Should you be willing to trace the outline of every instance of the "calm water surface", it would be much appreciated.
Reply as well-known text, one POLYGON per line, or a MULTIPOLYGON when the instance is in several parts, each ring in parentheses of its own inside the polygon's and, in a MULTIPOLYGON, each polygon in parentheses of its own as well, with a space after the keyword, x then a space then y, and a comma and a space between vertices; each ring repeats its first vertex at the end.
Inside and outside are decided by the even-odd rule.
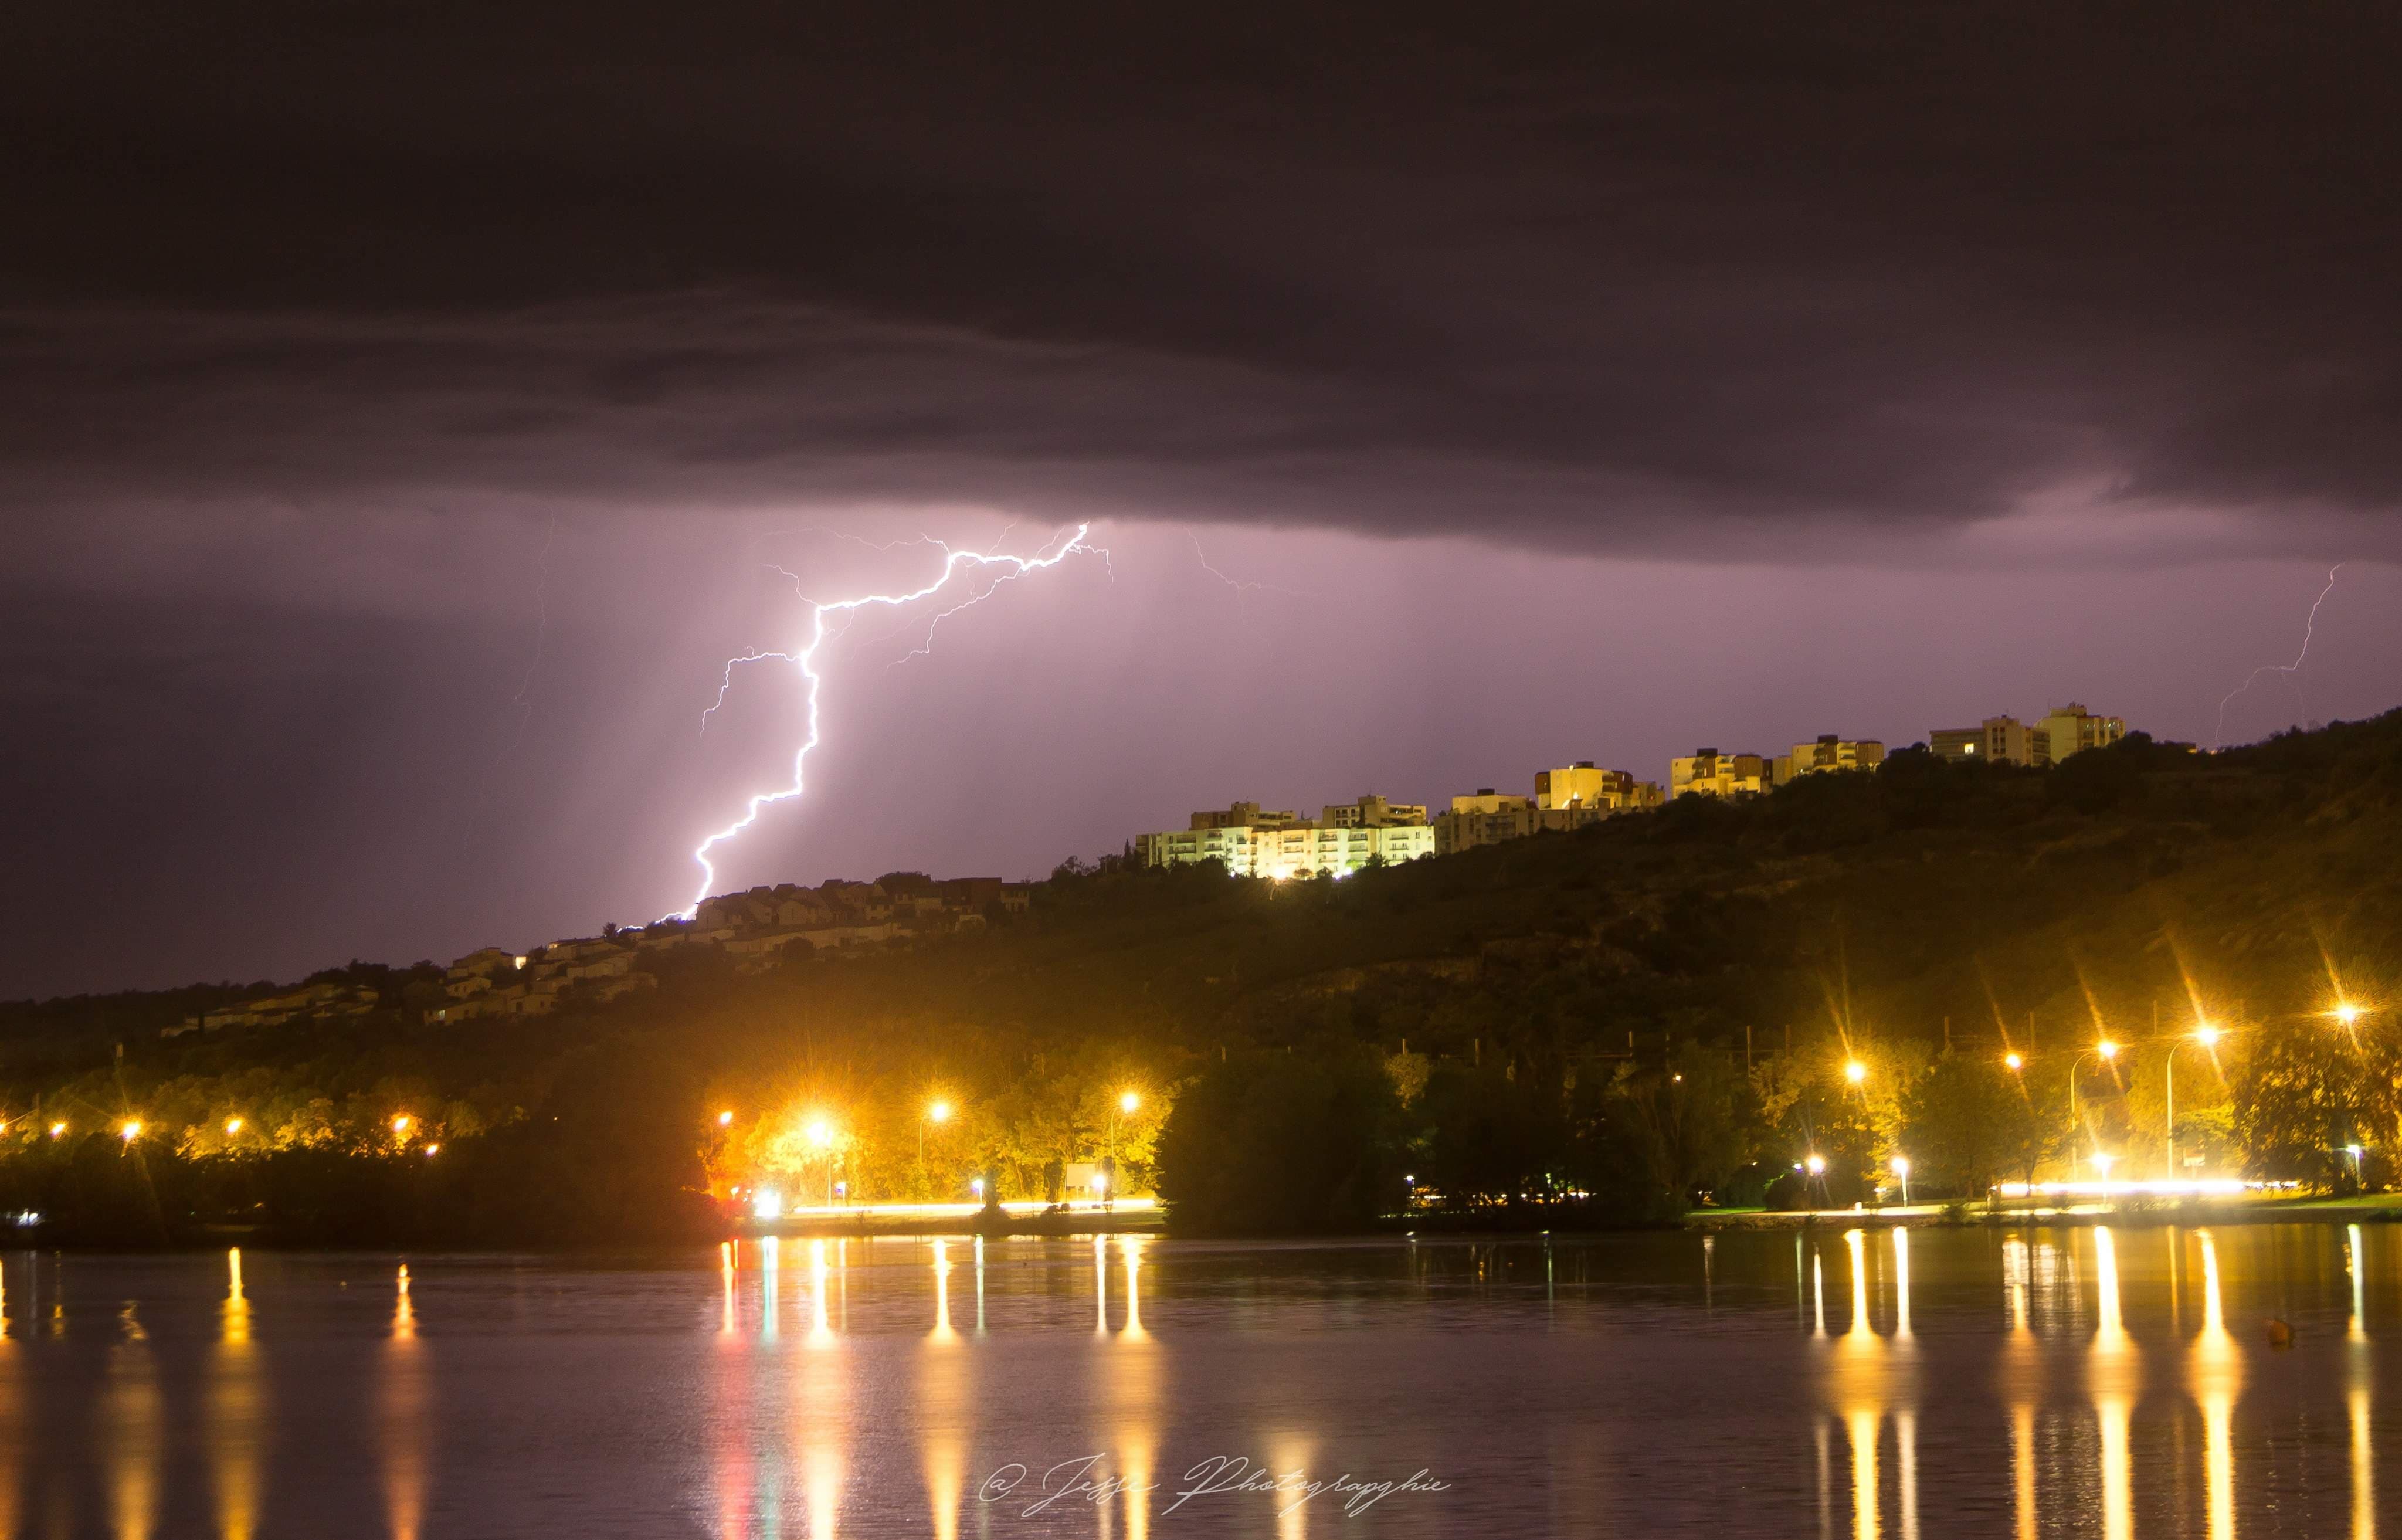
POLYGON ((1139 1240, 785 1242, 610 1267, 514 1258, 250 1253, 132 1258, 10 1252, 0 1266, 0 1536, 1001 1536, 1608 1534, 2343 1536, 2402 1535, 2402 1470, 2381 1464, 2402 1428, 2402 1230, 2318 1226, 1945 1231, 1263 1246, 1139 1240), (1327 1484, 1318 1493, 1237 1489, 1258 1470, 1327 1484), (1369 1506, 1337 1481, 1405 1483, 1369 1506), (2271 1345, 2270 1316, 2297 1328, 2290 1350, 2271 1345))

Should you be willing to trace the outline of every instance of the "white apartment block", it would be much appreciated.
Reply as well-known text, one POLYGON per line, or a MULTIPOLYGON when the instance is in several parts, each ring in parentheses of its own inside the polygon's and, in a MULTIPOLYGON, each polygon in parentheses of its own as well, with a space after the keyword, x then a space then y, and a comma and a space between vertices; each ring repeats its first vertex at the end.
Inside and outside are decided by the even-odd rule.
POLYGON ((1135 852, 1145 866, 1164 866, 1217 860, 1232 874, 1282 879, 1318 874, 1344 876, 1377 861, 1391 864, 1434 853, 1435 840, 1422 805, 1391 804, 1382 797, 1364 796, 1348 804, 1328 805, 1318 822, 1298 820, 1289 812, 1263 811, 1256 803, 1238 803, 1225 811, 1194 812, 1189 829, 1136 835, 1135 852))

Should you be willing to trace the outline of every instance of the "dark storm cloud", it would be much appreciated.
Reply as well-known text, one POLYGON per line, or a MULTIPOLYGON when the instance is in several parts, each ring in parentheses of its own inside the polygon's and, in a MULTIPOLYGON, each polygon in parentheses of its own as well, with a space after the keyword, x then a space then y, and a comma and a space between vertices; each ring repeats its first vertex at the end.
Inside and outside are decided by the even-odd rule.
POLYGON ((0 377, 12 496, 28 506, 266 494, 338 507, 352 493, 439 505, 490 493, 698 507, 825 493, 1476 534, 1508 543, 1709 550, 1741 529, 1746 555, 1837 533, 1949 529, 2067 496, 2080 508, 2195 508, 2253 514, 2246 543, 2356 549, 2395 501, 2401 396, 2395 17, 2381 7, 1537 7, 1408 25, 1389 10, 876 9, 877 19, 594 7, 249 7, 159 13, 59 4, 17 7, 0 43, 0 195, 12 211, 0 377))

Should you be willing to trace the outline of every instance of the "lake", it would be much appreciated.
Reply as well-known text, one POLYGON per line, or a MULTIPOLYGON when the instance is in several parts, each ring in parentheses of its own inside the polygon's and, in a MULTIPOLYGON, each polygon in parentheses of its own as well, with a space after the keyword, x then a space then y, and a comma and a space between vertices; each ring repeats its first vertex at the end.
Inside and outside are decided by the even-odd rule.
POLYGON ((1142 1238, 761 1242, 679 1257, 608 1260, 226 1252, 141 1257, 8 1252, 0 1267, 0 1536, 997 1536, 1602 1534, 2371 1536, 2402 1488, 2402 1467, 2380 1479, 2402 1388, 2402 1228, 2307 1225, 1766 1232, 1230 1245, 1142 1238), (2269 1319, 2291 1323, 2291 1347, 2271 1345, 2269 1319))

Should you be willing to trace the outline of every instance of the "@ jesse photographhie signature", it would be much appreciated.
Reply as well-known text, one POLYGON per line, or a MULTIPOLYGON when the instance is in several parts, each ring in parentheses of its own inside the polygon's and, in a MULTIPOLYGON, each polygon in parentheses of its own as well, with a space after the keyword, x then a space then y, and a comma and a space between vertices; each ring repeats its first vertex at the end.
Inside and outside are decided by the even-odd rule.
MULTIPOLYGON (((1198 1498, 1249 1494, 1272 1494, 1283 1499, 1277 1512, 1289 1512, 1324 1494, 1340 1498, 1346 1517, 1357 1517, 1396 1493, 1438 1493, 1450 1490, 1450 1482, 1433 1478, 1424 1469, 1401 1479, 1371 1480, 1346 1475, 1315 1480, 1305 1471, 1276 1472, 1240 1456, 1217 1455, 1202 1460, 1186 1470, 1173 1498, 1158 1512, 1162 1519, 1198 1498)), ((1021 1511, 1024 1517, 1037 1517, 1056 1506, 1080 1501, 1100 1506, 1125 1494, 1158 1492, 1163 1483, 1135 1484, 1124 1476, 1094 1473, 1105 1455, 1096 1454, 1056 1464, 1042 1472, 1032 1490, 1028 1490, 1028 1467, 1015 1462, 999 1467, 983 1480, 977 1493, 979 1502, 999 1505, 1024 1496, 1032 1498, 1021 1511)))

